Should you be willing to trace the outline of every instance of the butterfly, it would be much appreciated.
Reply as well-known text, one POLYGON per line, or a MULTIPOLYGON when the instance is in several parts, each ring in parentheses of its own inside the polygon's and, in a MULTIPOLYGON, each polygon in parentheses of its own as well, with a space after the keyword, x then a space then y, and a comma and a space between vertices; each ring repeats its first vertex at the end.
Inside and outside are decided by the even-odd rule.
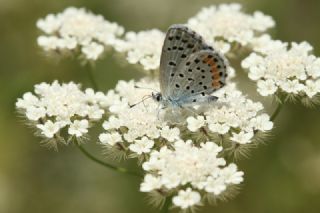
POLYGON ((163 108, 170 107, 185 107, 211 103, 217 101, 217 97, 211 94, 226 85, 227 73, 227 61, 223 56, 210 46, 206 44, 202 37, 194 31, 183 25, 172 25, 167 32, 163 46, 160 62, 160 88, 161 92, 152 93, 152 98, 163 106, 163 108))

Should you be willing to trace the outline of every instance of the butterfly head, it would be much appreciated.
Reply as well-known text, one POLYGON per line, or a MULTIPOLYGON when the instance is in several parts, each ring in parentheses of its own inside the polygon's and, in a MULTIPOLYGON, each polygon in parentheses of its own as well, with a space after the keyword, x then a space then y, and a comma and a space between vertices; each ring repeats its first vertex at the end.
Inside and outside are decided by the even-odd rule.
POLYGON ((155 100, 157 102, 162 102, 163 98, 161 93, 159 92, 155 93, 152 93, 152 97, 154 101, 155 100))

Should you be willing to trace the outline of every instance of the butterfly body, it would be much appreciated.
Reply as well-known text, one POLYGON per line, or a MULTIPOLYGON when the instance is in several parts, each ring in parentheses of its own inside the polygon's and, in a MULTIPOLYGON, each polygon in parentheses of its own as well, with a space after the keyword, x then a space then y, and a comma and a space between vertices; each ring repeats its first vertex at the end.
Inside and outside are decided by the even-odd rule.
POLYGON ((206 44, 200 35, 186 27, 182 25, 174 25, 169 28, 163 45, 160 64, 160 85, 161 93, 152 93, 152 98, 164 107, 183 107, 211 103, 217 100, 217 97, 213 96, 212 93, 224 86, 227 75, 227 62, 221 54, 216 51, 210 46, 206 44))

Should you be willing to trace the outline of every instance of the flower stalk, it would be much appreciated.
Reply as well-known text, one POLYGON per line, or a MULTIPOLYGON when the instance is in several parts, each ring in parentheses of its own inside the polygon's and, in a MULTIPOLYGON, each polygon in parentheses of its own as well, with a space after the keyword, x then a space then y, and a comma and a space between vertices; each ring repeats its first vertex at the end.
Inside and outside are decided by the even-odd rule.
POLYGON ((77 145, 77 146, 82 153, 91 160, 107 168, 115 171, 121 173, 137 177, 141 178, 142 176, 136 172, 130 171, 127 169, 122 167, 118 167, 107 163, 97 158, 91 154, 82 146, 78 144, 77 145))

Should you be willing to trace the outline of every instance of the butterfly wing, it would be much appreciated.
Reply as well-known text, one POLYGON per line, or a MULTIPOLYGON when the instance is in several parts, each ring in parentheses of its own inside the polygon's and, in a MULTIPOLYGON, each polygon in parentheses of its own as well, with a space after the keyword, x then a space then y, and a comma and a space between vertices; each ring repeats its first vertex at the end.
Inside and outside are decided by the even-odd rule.
POLYGON ((173 78, 176 72, 179 65, 185 63, 189 55, 203 49, 207 49, 212 48, 205 43, 200 35, 186 27, 182 25, 173 25, 168 29, 162 50, 161 58, 160 63, 160 86, 162 95, 166 98, 172 93, 170 86, 172 84, 173 78))
POLYGON ((173 88, 169 95, 170 99, 178 103, 178 105, 184 105, 195 102, 197 103, 202 102, 207 99, 204 97, 212 97, 211 94, 225 85, 226 81, 227 73, 227 60, 219 53, 215 51, 211 50, 201 50, 192 54, 182 63, 178 66, 174 74, 172 83, 168 87, 173 88))

